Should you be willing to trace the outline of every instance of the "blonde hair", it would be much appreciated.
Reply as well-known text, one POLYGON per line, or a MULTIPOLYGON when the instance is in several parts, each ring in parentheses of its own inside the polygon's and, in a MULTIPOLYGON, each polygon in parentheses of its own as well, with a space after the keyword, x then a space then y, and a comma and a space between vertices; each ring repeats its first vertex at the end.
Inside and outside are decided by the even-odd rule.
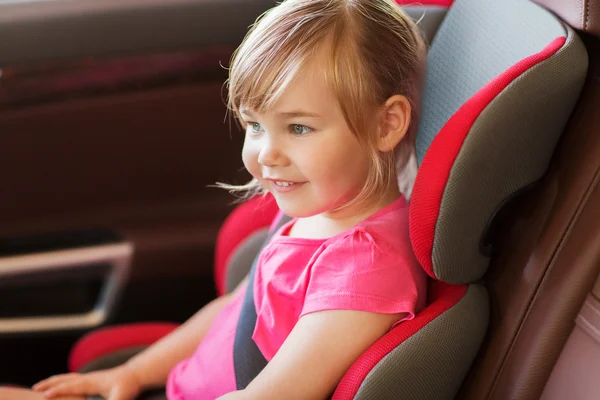
MULTIPOLYGON (((274 105, 312 55, 329 40, 331 44, 330 58, 324 73, 334 92, 349 128, 371 157, 372 163, 365 185, 359 194, 351 203, 358 203, 395 183, 396 167, 403 167, 414 152, 416 118, 425 59, 425 45, 416 24, 391 0, 286 0, 262 15, 252 27, 232 58, 228 83, 228 107, 243 126, 239 113, 240 105, 263 113, 274 105), (409 99, 412 111, 411 126, 396 152, 379 152, 376 147, 374 111, 390 97, 400 93, 409 99)), ((238 186, 221 184, 218 186, 243 194, 245 198, 264 192, 258 181, 254 179, 247 184, 238 186)))

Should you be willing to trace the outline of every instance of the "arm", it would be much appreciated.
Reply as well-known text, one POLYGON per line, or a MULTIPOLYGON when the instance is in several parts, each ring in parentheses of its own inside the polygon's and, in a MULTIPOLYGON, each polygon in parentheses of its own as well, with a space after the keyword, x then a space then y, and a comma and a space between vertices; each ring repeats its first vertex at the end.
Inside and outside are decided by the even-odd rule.
POLYGON ((216 299, 204 307, 180 327, 123 365, 111 369, 83 374, 68 374, 53 376, 33 386, 34 391, 43 392, 46 398, 56 398, 63 396, 102 395, 110 400, 134 399, 142 390, 159 386, 163 386, 166 382, 170 371, 176 364, 185 358, 191 356, 205 335, 216 316, 231 300, 246 281, 245 279, 234 292, 216 299))
MULTIPOLYGON (((0 387, 0 399, 13 400, 46 400, 42 394, 32 391, 26 389, 18 388, 4 387, 0 387)), ((63 396, 57 400, 86 400, 80 396, 63 396)))
POLYGON ((345 373, 356 359, 391 328, 392 324, 405 316, 402 314, 380 314, 358 311, 337 310, 317 312, 305 315, 298 322, 276 355, 246 389, 223 396, 218 400, 252 400, 259 399, 263 400, 284 398, 289 400, 326 399, 334 390, 345 373))
POLYGON ((230 303, 241 287, 247 283, 247 276, 236 288, 233 292, 216 299, 206 305, 182 325, 141 353, 131 359, 125 364, 133 373, 137 377, 142 389, 164 386, 170 371, 177 363, 192 355, 206 334, 217 315, 226 305, 230 303))

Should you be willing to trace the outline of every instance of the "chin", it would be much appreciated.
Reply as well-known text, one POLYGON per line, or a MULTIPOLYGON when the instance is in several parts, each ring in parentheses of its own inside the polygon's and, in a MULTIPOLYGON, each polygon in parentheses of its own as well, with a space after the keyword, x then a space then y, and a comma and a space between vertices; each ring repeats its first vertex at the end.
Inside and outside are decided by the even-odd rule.
POLYGON ((300 201, 287 201, 283 200, 276 195, 275 194, 275 199, 280 210, 286 215, 293 218, 305 218, 313 216, 321 213, 322 211, 317 208, 308 206, 304 203, 300 201))
POLYGON ((286 215, 293 218, 305 218, 313 216, 319 213, 317 212, 312 212, 309 210, 307 210, 303 207, 287 207, 278 203, 278 205, 281 211, 286 215))
POLYGON ((281 199, 276 196, 274 196, 280 210, 286 215, 293 218, 306 218, 325 213, 331 211, 334 207, 320 206, 316 204, 311 204, 307 201, 296 200, 292 201, 281 199))

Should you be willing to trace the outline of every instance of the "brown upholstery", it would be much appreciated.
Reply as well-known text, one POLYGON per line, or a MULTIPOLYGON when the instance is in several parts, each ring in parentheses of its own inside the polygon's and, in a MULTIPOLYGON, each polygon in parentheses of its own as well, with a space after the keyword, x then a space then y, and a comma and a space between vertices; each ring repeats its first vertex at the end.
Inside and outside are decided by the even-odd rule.
POLYGON ((575 399, 582 400, 600 398, 600 380, 597 373, 600 369, 600 302, 597 293, 592 293, 587 298, 576 320, 576 325, 566 344, 545 388, 541 400, 575 399))
POLYGON ((495 240, 499 256, 493 257, 486 283, 491 296, 492 313, 488 336, 458 398, 478 400, 487 399, 538 399, 573 327, 575 319, 587 295, 591 290, 600 269, 600 121, 600 87, 597 77, 600 72, 600 40, 590 36, 584 39, 590 58, 589 74, 580 100, 554 155, 548 172, 538 185, 508 208, 507 217, 503 218, 495 240))
POLYGON ((595 35, 600 35, 600 0, 532 0, 552 11, 562 19, 576 29, 595 35))

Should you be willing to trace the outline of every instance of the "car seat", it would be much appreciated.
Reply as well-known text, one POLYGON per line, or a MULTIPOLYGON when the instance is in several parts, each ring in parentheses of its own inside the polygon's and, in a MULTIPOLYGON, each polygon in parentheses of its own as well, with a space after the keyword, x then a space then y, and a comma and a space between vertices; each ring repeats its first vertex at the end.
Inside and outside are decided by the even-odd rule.
MULTIPOLYGON (((415 254, 431 278, 427 307, 412 320, 399 325, 383 337, 358 359, 344 377, 333 395, 333 399, 449 399, 455 396, 477 352, 487 327, 489 309, 487 292, 480 282, 486 271, 492 252, 491 242, 497 227, 495 216, 511 198, 540 178, 546 169, 555 146, 577 99, 586 74, 587 58, 583 44, 573 30, 548 11, 526 0, 457 0, 450 9, 431 43, 428 68, 417 141, 418 174, 410 204, 410 234, 415 254)), ((222 291, 229 289, 242 277, 241 266, 249 267, 262 233, 276 211, 272 199, 253 199, 236 210, 225 224, 218 238, 216 267, 217 287, 222 291)), ((140 327, 115 327, 91 334, 76 345, 70 358, 70 368, 76 370, 103 354, 99 345, 109 336, 112 349, 146 345, 174 326, 145 326, 154 329, 145 342, 135 339, 140 327)))

